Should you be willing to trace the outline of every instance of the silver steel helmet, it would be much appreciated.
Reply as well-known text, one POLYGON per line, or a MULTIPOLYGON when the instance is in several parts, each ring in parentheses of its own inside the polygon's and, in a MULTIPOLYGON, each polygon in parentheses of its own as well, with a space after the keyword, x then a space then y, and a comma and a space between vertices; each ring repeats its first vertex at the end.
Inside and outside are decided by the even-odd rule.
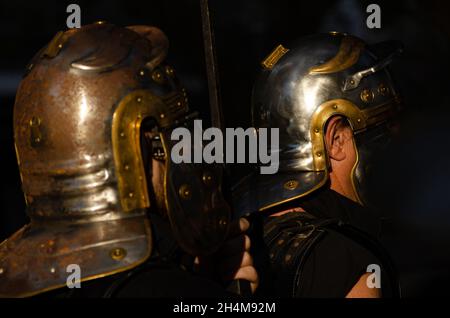
POLYGON ((168 154, 172 146, 170 134, 174 127, 191 123, 186 94, 178 82, 173 68, 164 63, 168 42, 164 34, 156 28, 145 26, 119 27, 106 23, 98 23, 59 33, 34 57, 18 90, 14 107, 14 135, 22 186, 31 222, 0 245, 0 295, 10 297, 31 295, 64 286, 68 276, 67 267, 73 263, 80 267, 82 281, 106 276, 132 268, 143 262, 152 254, 152 243, 148 208, 153 208, 150 196, 152 190, 149 175, 152 171, 143 160, 141 125, 149 120, 153 122, 157 132, 152 156, 165 162, 164 199, 174 234, 182 247, 192 253, 206 253, 217 248, 226 235, 229 210, 220 192, 220 170, 213 166, 173 165, 168 154))
POLYGON ((355 135, 356 147, 358 158, 352 172, 352 180, 360 202, 364 202, 364 176, 370 162, 370 152, 383 145, 389 137, 389 130, 384 124, 399 111, 400 105, 398 96, 386 66, 390 63, 395 55, 401 53, 401 47, 393 42, 386 42, 373 47, 385 56, 378 55, 360 39, 349 35, 334 32, 306 37, 294 45, 285 48, 280 44, 262 63, 263 68, 254 86, 252 100, 252 114, 254 128, 279 128, 279 148, 269 151, 279 153, 279 171, 273 175, 261 175, 256 172, 241 180, 234 189, 233 193, 235 208, 244 215, 257 211, 262 211, 304 196, 324 186, 328 181, 330 164, 324 141, 325 124, 332 116, 341 115, 348 119, 355 135))

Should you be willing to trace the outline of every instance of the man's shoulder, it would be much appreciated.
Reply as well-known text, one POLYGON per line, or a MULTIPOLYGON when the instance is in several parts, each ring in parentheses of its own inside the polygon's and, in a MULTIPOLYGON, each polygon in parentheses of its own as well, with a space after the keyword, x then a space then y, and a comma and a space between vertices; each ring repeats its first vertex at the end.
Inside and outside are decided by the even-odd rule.
POLYGON ((279 292, 287 296, 296 296, 301 295, 323 297, 345 296, 345 291, 353 285, 369 264, 377 261, 370 248, 364 245, 364 239, 353 237, 353 234, 347 233, 346 225, 337 219, 317 218, 305 212, 291 212, 280 216, 266 218, 264 226, 264 236, 271 267, 276 278, 279 292), (337 286, 333 290, 332 285, 337 286))

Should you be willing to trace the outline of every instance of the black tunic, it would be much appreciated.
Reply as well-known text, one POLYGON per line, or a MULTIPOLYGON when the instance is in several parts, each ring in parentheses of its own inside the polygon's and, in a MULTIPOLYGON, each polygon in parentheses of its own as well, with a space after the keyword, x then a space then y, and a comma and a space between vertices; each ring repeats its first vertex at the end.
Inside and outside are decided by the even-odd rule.
POLYGON ((345 297, 363 274, 367 273, 368 265, 373 264, 380 265, 381 271, 382 295, 388 297, 395 295, 397 284, 392 264, 386 254, 384 250, 373 236, 377 236, 380 231, 380 224, 377 219, 369 210, 329 189, 325 189, 303 201, 297 202, 295 206, 300 206, 307 212, 290 212, 277 217, 267 216, 264 221, 264 249, 267 256, 265 265, 259 261, 260 275, 265 276, 261 280, 261 294, 275 296, 333 298, 345 297))

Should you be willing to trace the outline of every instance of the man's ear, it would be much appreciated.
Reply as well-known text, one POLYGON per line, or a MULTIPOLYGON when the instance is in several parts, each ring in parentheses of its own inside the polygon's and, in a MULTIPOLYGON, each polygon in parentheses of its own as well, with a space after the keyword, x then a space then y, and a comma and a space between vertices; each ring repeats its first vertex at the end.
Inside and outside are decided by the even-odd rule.
POLYGON ((152 55, 150 61, 145 65, 151 70, 159 64, 166 58, 169 46, 169 42, 167 37, 162 30, 156 27, 144 25, 136 25, 132 26, 127 26, 127 28, 137 33, 146 38, 150 41, 152 48, 152 55))
POLYGON ((342 121, 346 119, 341 116, 333 116, 329 121, 326 127, 325 137, 325 141, 327 152, 330 158, 337 161, 341 161, 346 158, 345 147, 344 147, 347 137, 348 139, 346 128, 345 130, 345 125, 342 125, 342 121))

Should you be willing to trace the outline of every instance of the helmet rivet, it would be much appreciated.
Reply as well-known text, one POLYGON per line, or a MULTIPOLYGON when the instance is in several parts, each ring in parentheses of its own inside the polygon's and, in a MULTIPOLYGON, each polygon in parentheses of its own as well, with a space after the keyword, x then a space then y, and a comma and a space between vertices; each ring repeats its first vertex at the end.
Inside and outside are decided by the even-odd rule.
POLYGON ((213 178, 211 174, 209 174, 211 173, 207 171, 203 173, 202 180, 205 185, 210 186, 212 184, 213 178))
POLYGON ((144 76, 145 75, 145 71, 144 70, 140 70, 139 73, 140 76, 144 76))
POLYGON ((53 266, 51 269, 50 267, 50 272, 53 273, 57 272, 56 271, 56 270, 53 266))
POLYGON ((163 112, 161 115, 160 113, 160 118, 163 119, 165 118, 165 114, 163 112))
POLYGON ((142 102, 142 98, 140 97, 138 97, 137 100, 138 103, 141 103, 142 102))
POLYGON ((160 71, 159 70, 155 70, 152 74, 152 77, 153 81, 157 82, 158 84, 162 84, 164 83, 164 79, 160 71))
POLYGON ((318 152, 316 153, 317 157, 321 157, 322 155, 322 153, 320 152, 318 152))
POLYGON ((123 132, 121 132, 120 135, 120 137, 125 137, 125 133, 123 132))
POLYGON ((314 131, 315 133, 319 133, 320 131, 320 129, 319 128, 315 128, 314 131))
POLYGON ((332 107, 333 109, 337 109, 338 107, 337 103, 336 105, 335 103, 332 107))
POLYGON ((389 88, 383 83, 381 83, 378 88, 378 93, 382 95, 383 96, 387 96, 389 93, 389 88))
POLYGON ((110 257, 114 260, 119 261, 123 259, 126 255, 126 250, 123 248, 115 248, 110 251, 110 257))
POLYGON ((361 119, 359 117, 357 120, 358 123, 361 123, 361 119))
POLYGON ((374 97, 374 96, 373 92, 368 89, 365 89, 361 91, 360 98, 364 103, 369 103, 373 101, 374 97))
POLYGON ((129 196, 131 199, 134 195, 134 193, 132 192, 131 193, 130 191, 129 196))
POLYGON ((172 67, 168 66, 166 66, 166 74, 170 75, 168 76, 172 76, 174 75, 174 71, 172 67))
POLYGON ((191 198, 191 191, 188 185, 184 184, 179 188, 179 194, 180 196, 183 200, 187 200, 191 198))
POLYGON ((129 170, 129 166, 127 165, 125 165, 124 168, 127 172, 129 170))
POLYGON ((284 188, 288 190, 295 190, 298 186, 299 185, 298 181, 294 180, 290 180, 288 181, 284 184, 284 188))

